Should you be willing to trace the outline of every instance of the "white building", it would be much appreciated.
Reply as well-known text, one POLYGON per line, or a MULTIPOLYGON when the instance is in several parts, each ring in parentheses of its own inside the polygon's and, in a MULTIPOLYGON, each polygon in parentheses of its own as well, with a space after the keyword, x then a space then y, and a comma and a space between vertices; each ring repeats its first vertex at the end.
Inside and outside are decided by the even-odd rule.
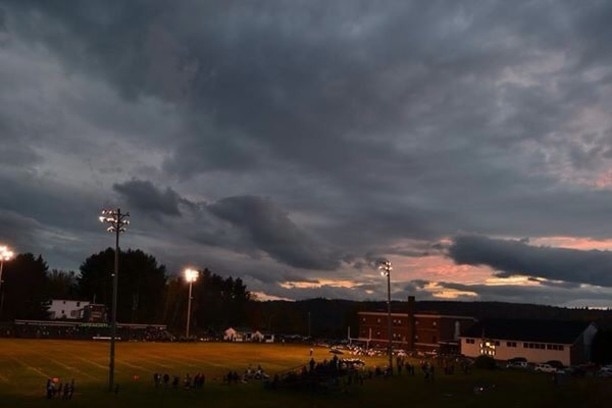
POLYGON ((593 324, 588 322, 514 319, 493 319, 480 322, 469 328, 461 337, 461 354, 470 357, 476 357, 482 355, 488 355, 498 360, 509 360, 513 358, 522 357, 531 362, 537 363, 556 360, 567 366, 589 361, 591 345, 597 329, 593 324))
POLYGON ((83 318, 83 313, 85 306, 91 303, 87 301, 73 300, 53 299, 48 307, 49 317, 51 319, 57 319, 78 320, 83 318))
POLYGON ((274 342, 274 334, 263 333, 257 330, 253 331, 245 329, 235 329, 231 327, 224 331, 223 339, 226 341, 237 342, 261 342, 270 343, 274 342))

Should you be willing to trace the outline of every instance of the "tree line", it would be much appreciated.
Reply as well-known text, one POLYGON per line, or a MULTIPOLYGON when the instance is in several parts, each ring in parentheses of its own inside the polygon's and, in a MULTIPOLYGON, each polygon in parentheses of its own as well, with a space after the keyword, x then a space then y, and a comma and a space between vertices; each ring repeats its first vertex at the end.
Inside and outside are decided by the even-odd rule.
MULTIPOLYGON (((79 300, 106 305, 110 312, 112 297, 112 280, 115 252, 111 247, 87 258, 79 267, 79 272, 49 269, 43 257, 27 253, 17 255, 13 260, 4 263, 0 296, 0 321, 10 321, 14 319, 48 319, 48 304, 52 299, 79 300)), ((182 277, 169 275, 164 265, 159 264, 154 257, 140 250, 119 251, 119 263, 117 313, 117 321, 123 323, 148 323, 165 324, 176 331, 186 326, 188 295, 187 285, 182 277)), ((238 326, 250 324, 248 320, 248 306, 253 297, 241 279, 217 275, 208 269, 198 270, 199 276, 192 286, 191 333, 218 332, 230 326, 238 326)))

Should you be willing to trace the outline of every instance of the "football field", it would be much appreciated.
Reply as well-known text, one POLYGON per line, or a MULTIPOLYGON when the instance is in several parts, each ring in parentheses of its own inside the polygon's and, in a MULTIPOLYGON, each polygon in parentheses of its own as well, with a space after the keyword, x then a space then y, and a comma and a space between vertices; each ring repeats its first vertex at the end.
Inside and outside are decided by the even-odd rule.
MULTIPOLYGON (((546 407, 608 406, 610 379, 570 379, 557 385, 552 384, 548 375, 504 370, 486 371, 474 370, 468 374, 445 375, 438 369, 434 380, 426 380, 417 368, 416 376, 398 375, 388 379, 378 378, 366 379, 363 385, 346 384, 328 391, 322 390, 315 392, 285 389, 273 390, 265 389, 260 379, 229 385, 222 378, 231 370, 241 375, 249 367, 255 369, 259 366, 270 376, 296 370, 307 364, 310 358, 310 347, 305 345, 228 343, 156 343, 116 342, 115 382, 119 385, 116 393, 108 391, 109 342, 87 341, 0 339, 0 407, 149 407, 285 407, 289 408, 344 407, 546 407), (71 401, 58 397, 46 399, 46 384, 49 378, 64 385, 74 379, 75 390, 71 401), (206 379, 202 389, 185 389, 182 380, 188 373, 191 377, 202 372, 206 379), (168 374, 170 378, 179 377, 181 382, 176 388, 171 385, 155 387, 153 373, 168 374)), ((319 362, 334 357, 326 347, 314 347, 313 358, 319 362)), ((384 357, 364 358, 366 371, 386 362, 384 357)))

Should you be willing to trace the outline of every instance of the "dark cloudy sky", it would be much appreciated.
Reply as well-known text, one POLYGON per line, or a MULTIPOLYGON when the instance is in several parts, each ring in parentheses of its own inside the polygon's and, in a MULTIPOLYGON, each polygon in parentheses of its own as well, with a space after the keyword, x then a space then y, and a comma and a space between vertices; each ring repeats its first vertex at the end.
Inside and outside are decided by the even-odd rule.
POLYGON ((101 208, 110 207, 130 211, 132 224, 121 239, 122 247, 139 248, 153 255, 174 274, 186 266, 206 267, 223 276, 241 277, 260 298, 312 298, 385 299, 387 285, 374 266, 378 258, 392 261, 392 298, 400 300, 411 294, 420 299, 496 300, 574 306, 611 306, 612 297, 612 1, 376 1, 342 0, 245 1, 166 0, 96 1, 0 0, 0 240, 18 252, 42 254, 52 268, 76 271, 85 258, 115 243, 96 219, 101 208))

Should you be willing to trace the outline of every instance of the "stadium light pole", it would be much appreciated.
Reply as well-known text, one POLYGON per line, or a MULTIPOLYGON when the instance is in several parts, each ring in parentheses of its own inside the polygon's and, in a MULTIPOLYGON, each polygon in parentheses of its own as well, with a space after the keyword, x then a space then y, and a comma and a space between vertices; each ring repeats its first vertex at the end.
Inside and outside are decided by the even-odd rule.
POLYGON ((186 331, 186 340, 189 338, 190 330, 191 304, 192 300, 192 285, 197 279, 200 273, 196 270, 191 268, 187 268, 184 272, 185 279, 189 284, 188 306, 187 310, 186 331))
POLYGON ((119 239, 120 233, 126 231, 126 227, 129 223, 129 212, 124 213, 118 208, 113 210, 104 209, 99 218, 100 222, 108 224, 107 231, 115 234, 114 271, 112 277, 112 299, 111 322, 111 328, 109 360, 109 391, 113 392, 114 386, 115 354, 116 327, 117 325, 117 306, 118 284, 119 262, 119 239))
POLYGON ((3 245, 4 246, 0 246, 0 297, 1 295, 0 304, 0 317, 2 313, 4 297, 2 290, 2 283, 3 283, 2 279, 3 265, 5 261, 9 261, 13 258, 14 254, 8 247, 3 245))
POLYGON ((391 294, 390 277, 392 269, 391 261, 387 260, 384 260, 379 267, 382 276, 386 276, 387 280, 387 305, 388 341, 387 347, 388 361, 389 369, 392 374, 393 371, 392 346, 392 332, 391 309, 391 294))

